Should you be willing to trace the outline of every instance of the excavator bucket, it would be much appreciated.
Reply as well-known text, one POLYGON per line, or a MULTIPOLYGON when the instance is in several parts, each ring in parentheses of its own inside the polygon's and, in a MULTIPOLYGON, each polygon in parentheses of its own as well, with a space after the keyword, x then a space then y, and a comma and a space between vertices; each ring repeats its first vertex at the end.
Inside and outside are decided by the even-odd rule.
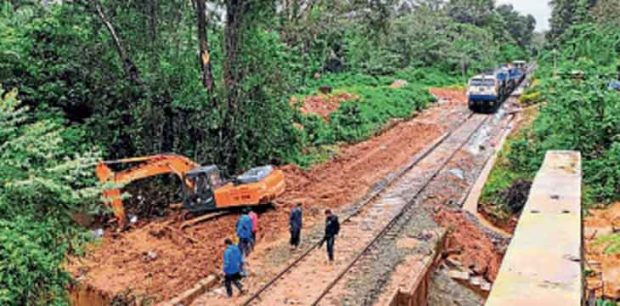
POLYGON ((97 164, 96 169, 96 175, 101 183, 110 184, 114 185, 106 188, 103 192, 103 200, 112 210, 122 229, 126 224, 126 216, 123 203, 121 197, 121 191, 119 186, 141 179, 157 175, 169 173, 176 174, 185 184, 189 184, 185 179, 185 174, 200 165, 183 156, 172 154, 160 154, 151 156, 130 158, 112 161, 102 161, 97 164), (118 172, 115 172, 108 166, 112 164, 131 164, 136 163, 137 165, 118 172))
MULTIPOLYGON (((117 188, 114 187, 109 189, 105 189, 102 194, 103 200, 105 204, 111 208, 115 217, 119 222, 123 226, 124 226, 126 219, 124 208, 121 198, 121 191, 117 188)), ((105 162, 99 162, 96 167, 96 174, 100 182, 104 183, 109 182, 114 182, 114 172, 107 166, 105 162)))

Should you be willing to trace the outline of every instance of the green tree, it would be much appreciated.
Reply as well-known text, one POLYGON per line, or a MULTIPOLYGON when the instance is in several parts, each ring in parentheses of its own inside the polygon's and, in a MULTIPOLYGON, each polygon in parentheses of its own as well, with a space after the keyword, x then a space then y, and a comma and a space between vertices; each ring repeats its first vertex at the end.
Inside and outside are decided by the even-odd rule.
POLYGON ((0 289, 0 303, 4 305, 40 305, 63 304, 69 278, 60 265, 67 251, 77 249, 80 233, 69 216, 72 212, 85 211, 95 208, 98 191, 93 184, 92 166, 97 156, 91 153, 80 155, 69 154, 70 150, 62 137, 64 130, 58 123, 50 120, 35 120, 29 115, 27 107, 21 105, 16 91, 6 92, 0 90, 0 164, 0 183, 3 187, 0 191, 0 289))
POLYGON ((589 15, 588 12, 590 8, 596 4, 597 0, 551 0, 550 4, 552 8, 550 23, 551 28, 547 34, 547 39, 553 41, 558 38, 574 24, 585 22, 589 15))
POLYGON ((496 10, 498 14, 502 17, 504 25, 513 41, 517 43, 520 47, 525 49, 529 47, 531 43, 536 23, 535 18, 531 15, 522 15, 515 11, 512 5, 505 4, 497 7, 496 10))
POLYGON ((614 27, 620 27, 620 0, 598 0, 596 4, 592 10, 592 14, 594 18, 598 23, 614 27))
POLYGON ((458 22, 472 24, 478 26, 483 26, 488 25, 492 17, 494 8, 494 0, 451 0, 446 4, 446 9, 449 16, 458 22))

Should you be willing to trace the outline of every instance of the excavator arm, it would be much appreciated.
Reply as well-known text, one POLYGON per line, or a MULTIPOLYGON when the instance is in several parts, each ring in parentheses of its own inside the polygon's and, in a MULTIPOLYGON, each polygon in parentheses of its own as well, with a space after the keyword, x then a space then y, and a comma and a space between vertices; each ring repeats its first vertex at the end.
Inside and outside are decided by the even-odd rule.
POLYGON ((192 188, 192 182, 186 179, 185 173, 193 169, 199 167, 199 164, 183 156, 172 154, 160 154, 158 155, 123 159, 111 161, 102 161, 97 164, 96 169, 96 175, 101 183, 110 183, 114 186, 103 191, 104 202, 112 208, 113 212, 121 227, 125 227, 126 217, 119 187, 134 181, 158 175, 169 173, 175 173, 188 187, 192 188), (131 163, 139 163, 138 165, 115 173, 109 166, 115 164, 129 164, 131 163))

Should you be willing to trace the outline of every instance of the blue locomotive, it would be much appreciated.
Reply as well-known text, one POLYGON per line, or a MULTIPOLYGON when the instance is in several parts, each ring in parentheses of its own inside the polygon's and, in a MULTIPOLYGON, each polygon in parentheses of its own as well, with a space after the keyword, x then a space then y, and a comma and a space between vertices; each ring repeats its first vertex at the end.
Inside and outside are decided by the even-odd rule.
POLYGON ((467 92, 469 109, 475 112, 495 112, 499 107, 521 83, 526 76, 527 66, 524 61, 514 61, 512 65, 508 65, 492 71, 474 76, 470 79, 467 92))

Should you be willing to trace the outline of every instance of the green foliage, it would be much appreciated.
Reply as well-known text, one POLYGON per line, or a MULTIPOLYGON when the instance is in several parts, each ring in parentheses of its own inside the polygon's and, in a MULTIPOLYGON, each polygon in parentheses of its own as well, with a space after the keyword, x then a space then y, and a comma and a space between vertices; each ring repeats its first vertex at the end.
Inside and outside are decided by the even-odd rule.
POLYGON ((551 30, 546 35, 552 44, 558 45, 561 43, 554 41, 564 34, 571 26, 583 23, 588 20, 588 11, 597 0, 553 0, 549 3, 552 7, 552 15, 550 21, 551 30))
POLYGON ((612 234, 606 235, 600 237, 595 241, 595 245, 605 245, 605 249, 604 252, 606 255, 611 255, 620 254, 620 234, 616 233, 612 234))
POLYGON ((286 65, 293 60, 285 45, 280 42, 276 33, 259 27, 255 27, 245 35, 244 49, 242 51, 245 56, 241 73, 244 77, 240 85, 242 89, 239 110, 242 115, 236 118, 234 143, 238 156, 238 165, 230 165, 233 169, 246 168, 256 163, 288 158, 297 155, 301 148, 300 133, 293 127, 294 112, 289 105, 288 98, 293 92, 291 85, 293 77, 292 72, 286 65), (262 52, 254 52, 258 47, 262 52))
POLYGON ((483 193, 483 201, 501 206, 505 205, 499 195, 515 181, 522 178, 531 179, 541 165, 546 151, 551 150, 576 150, 581 152, 584 186, 583 201, 586 205, 593 202, 605 203, 620 200, 620 117, 620 93, 606 89, 606 85, 615 75, 616 63, 620 50, 620 37, 617 30, 603 26, 586 23, 576 25, 565 31, 561 39, 563 43, 558 51, 552 51, 541 54, 541 65, 537 72, 535 86, 525 93, 531 97, 525 99, 540 102, 540 112, 531 125, 523 129, 519 136, 510 141, 504 163, 494 169, 483 193), (574 77, 574 70, 583 73, 583 79, 574 77), (559 62, 557 71, 553 70, 553 61, 559 62))
POLYGON ((73 224, 68 215, 73 211, 83 211, 93 207, 98 190, 92 187, 92 165, 97 155, 90 153, 82 156, 69 154, 62 137, 64 130, 57 124, 50 120, 32 121, 27 112, 17 99, 15 91, 6 93, 0 90, 0 140, 0 183, 3 187, 0 191, 0 286, 0 303, 4 305, 55 305, 64 304, 65 290, 69 278, 60 266, 66 251, 76 249, 83 237, 73 224))
POLYGON ((501 18, 505 23, 511 25, 505 30, 509 33, 508 37, 514 41, 517 45, 526 50, 531 45, 536 22, 535 18, 532 15, 522 16, 514 9, 512 5, 506 4, 497 7, 496 11, 501 18))
POLYGON ((378 131, 392 118, 409 118, 412 113, 425 107, 433 98, 428 92, 428 86, 443 86, 459 83, 458 79, 441 72, 436 69, 421 69, 410 68, 397 71, 392 77, 373 77, 368 75, 355 73, 349 74, 344 73, 323 75, 320 80, 310 81, 306 90, 306 94, 315 94, 310 88, 316 88, 323 84, 329 84, 334 87, 336 92, 348 92, 360 98, 343 102, 337 110, 330 114, 329 121, 325 122, 317 116, 302 116, 301 123, 303 127, 305 141, 313 146, 328 144, 338 141, 353 142, 362 140, 372 135, 378 131), (396 89, 389 86, 397 79, 408 81, 405 86, 396 89))
POLYGON ((602 25, 607 26, 616 27, 620 27, 620 7, 617 0, 597 0, 595 5, 592 9, 592 14, 596 22, 602 25))
POLYGON ((489 24, 493 14, 494 5, 494 1, 490 0, 450 0, 447 4, 447 9, 449 16, 459 22, 473 24, 479 26, 483 26, 489 24))
MULTIPOLYGON (((212 98, 201 85, 197 55, 196 14, 190 1, 178 1, 138 3, 133 1, 101 0, 101 4, 125 49, 139 71, 142 85, 131 84, 127 79, 113 39, 89 2, 71 2, 45 7, 37 3, 14 5, 3 2, 0 25, 2 32, 0 61, 2 84, 8 88, 19 87, 22 100, 41 116, 59 112, 74 125, 68 132, 82 146, 99 145, 109 158, 150 154, 169 151, 181 153, 202 162, 221 163, 231 172, 255 164, 294 159, 303 151, 303 143, 324 143, 367 136, 391 115, 404 116, 404 104, 358 122, 349 118, 355 109, 345 105, 336 121, 354 125, 323 134, 320 141, 303 135, 290 124, 297 116, 288 105, 288 97, 295 93, 307 94, 316 83, 313 79, 315 73, 339 72, 345 76, 321 77, 321 82, 336 87, 369 85, 364 79, 373 79, 373 86, 384 85, 395 76, 408 81, 414 86, 463 83, 467 76, 496 65, 499 54, 503 62, 523 55, 524 45, 503 46, 494 40, 501 35, 494 28, 509 29, 508 23, 523 18, 512 10, 505 11, 512 19, 500 19, 491 2, 461 1, 457 5, 477 16, 488 16, 493 22, 470 22, 451 15, 455 11, 430 4, 421 6, 411 11, 396 11, 390 1, 369 3, 336 1, 320 2, 306 11, 285 2, 279 13, 275 9, 277 1, 254 1, 238 30, 226 32, 226 24, 216 23, 218 13, 209 11, 213 19, 208 25, 210 55, 216 89, 212 98), (225 42, 236 34, 241 39, 234 60, 228 63, 241 77, 231 88, 230 77, 224 74, 230 50, 225 49, 225 42), (330 84, 354 76, 363 83, 330 84), (443 81, 445 74, 460 75, 460 80, 443 81), (349 15, 355 18, 333 18, 339 15, 349 15), (238 111, 230 111, 231 102, 238 111)), ((369 90, 360 96, 364 102, 381 94, 378 90, 369 90)), ((528 41, 524 30, 513 35, 516 42, 528 41)), ((428 96, 415 97, 414 109, 428 96)), ((371 102, 363 105, 382 105, 386 102, 371 102)), ((390 92, 391 100, 398 95, 390 92)), ((367 113, 363 106, 359 113, 367 113)))
POLYGON ((597 299, 596 304, 596 306, 616 306, 619 304, 616 302, 611 300, 601 299, 597 299))
POLYGON ((427 87, 463 84, 468 76, 506 61, 525 56, 532 32, 526 18, 509 9, 501 11, 490 1, 455 0, 445 7, 429 0, 413 9, 397 8, 397 1, 316 1, 312 6, 300 7, 297 1, 222 1, 197 14, 193 1, 149 1, 102 0, 96 1, 5 1, 0 4, 0 82, 5 89, 20 89, 19 103, 14 92, 4 94, 0 108, 0 201, 0 304, 63 304, 63 289, 68 279, 58 266, 65 253, 75 249, 82 237, 69 218, 72 211, 97 211, 90 166, 98 154, 79 154, 97 146, 108 159, 165 152, 177 152, 203 163, 219 163, 229 174, 256 164, 294 162, 304 166, 333 157, 335 143, 359 141, 379 131, 391 118, 406 118, 432 101, 427 87), (288 104, 292 95, 308 95, 324 84, 356 95, 360 99, 346 102, 325 121, 319 117, 302 115, 288 104), (197 15, 205 12, 209 17, 206 31, 215 90, 206 90, 201 81, 202 72, 198 54, 197 15), (220 21, 222 7, 230 14, 242 12, 235 23, 220 21), (128 62, 134 64, 140 82, 133 81, 126 73, 128 62), (115 35, 106 27, 94 6, 98 2, 115 35), (388 87, 396 79, 406 80, 409 84, 396 90, 388 87))

